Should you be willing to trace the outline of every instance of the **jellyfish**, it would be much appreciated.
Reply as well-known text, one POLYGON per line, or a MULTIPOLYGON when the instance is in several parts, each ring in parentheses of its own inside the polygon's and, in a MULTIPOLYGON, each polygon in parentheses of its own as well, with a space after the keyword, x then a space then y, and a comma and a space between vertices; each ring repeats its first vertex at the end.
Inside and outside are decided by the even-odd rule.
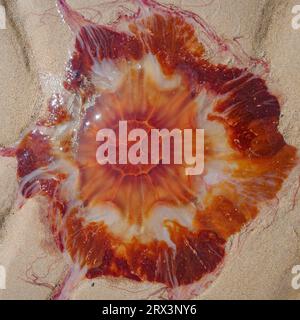
MULTIPOLYGON (((14 149, 1 150, 3 154, 16 156, 18 164, 19 197, 24 201, 39 195, 47 200, 48 225, 57 246, 70 266, 70 272, 53 295, 56 299, 66 299, 79 280, 103 277, 124 278, 139 282, 162 284, 168 291, 168 298, 188 298, 205 288, 219 275, 230 248, 230 239, 251 225, 260 216, 262 207, 275 199, 285 180, 298 161, 296 148, 287 144, 278 129, 281 108, 278 99, 269 90, 266 83, 268 68, 265 62, 248 57, 236 43, 223 40, 197 15, 174 6, 163 5, 153 0, 127 0, 133 9, 120 8, 117 18, 110 24, 99 24, 89 20, 71 8, 65 0, 57 0, 57 6, 63 19, 74 35, 74 47, 66 67, 62 93, 54 92, 48 103, 48 111, 21 139, 14 149), (133 164, 127 160, 128 151, 134 147, 133 141, 123 144, 128 131, 136 129, 147 134, 152 130, 204 130, 203 155, 204 166, 200 174, 186 175, 191 163, 164 163, 160 157, 154 163, 140 160, 133 164), (112 152, 119 162, 99 164, 96 155, 102 142, 96 137, 100 130, 113 129, 120 144, 108 143, 116 148, 112 152), (120 125, 126 121, 126 132, 121 134, 120 125)), ((182 145, 177 146, 170 140, 172 158, 181 150, 182 145)), ((189 147, 192 155, 199 146, 196 139, 192 139, 189 147)), ((152 148, 143 150, 143 159, 150 160, 152 148)))

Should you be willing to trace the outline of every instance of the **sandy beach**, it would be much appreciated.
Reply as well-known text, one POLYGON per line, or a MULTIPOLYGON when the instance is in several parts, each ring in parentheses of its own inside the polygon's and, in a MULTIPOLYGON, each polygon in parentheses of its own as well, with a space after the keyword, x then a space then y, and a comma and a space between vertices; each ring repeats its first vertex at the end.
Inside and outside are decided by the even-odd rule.
MULTIPOLYGON (((6 8, 6 21, 7 29, 0 31, 1 54, 0 65, 0 146, 12 146, 26 129, 30 127, 45 110, 47 99, 60 85, 72 45, 72 35, 57 13, 54 0, 0 0, 0 4, 6 8)), ((273 93, 280 99, 282 110, 280 129, 287 143, 300 149, 300 72, 300 30, 293 30, 291 23, 293 17, 292 10, 297 0, 178 0, 164 2, 174 4, 198 14, 224 39, 237 39, 247 54, 256 58, 264 58, 270 64, 270 79, 268 84, 273 93)), ((196 299, 300 299, 300 289, 296 290, 291 286, 293 266, 300 265, 300 194, 296 193, 299 185, 299 167, 290 174, 278 196, 278 202, 275 209, 276 213, 267 224, 259 225, 250 232, 237 250, 228 256, 222 272, 209 288, 196 299)), ((0 299, 49 299, 55 287, 66 275, 68 267, 54 243, 46 224, 46 215, 43 211, 43 199, 30 199, 19 211, 16 207, 17 180, 16 173, 17 162, 14 158, 0 158, 0 264, 6 268, 6 290, 0 290, 0 299)), ((132 281, 101 278, 82 281, 73 293, 71 299, 136 299, 159 298, 161 285, 137 283, 132 281)), ((99 4, 100 0, 68 0, 69 4, 83 13, 93 15, 89 9, 99 4)), ((96 9, 104 12, 105 4, 96 9)), ((102 19, 106 19, 104 13, 102 19)))

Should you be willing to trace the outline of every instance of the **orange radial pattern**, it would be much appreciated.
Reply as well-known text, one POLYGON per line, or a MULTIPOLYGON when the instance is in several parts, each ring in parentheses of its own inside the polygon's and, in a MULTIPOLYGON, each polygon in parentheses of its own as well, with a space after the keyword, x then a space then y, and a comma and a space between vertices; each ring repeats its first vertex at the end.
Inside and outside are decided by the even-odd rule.
MULTIPOLYGON (((160 5, 152 0, 130 1, 138 10, 121 14, 115 22, 106 26, 93 23, 71 9, 64 0, 58 0, 58 6, 64 19, 76 36, 75 48, 68 65, 64 88, 61 93, 53 95, 49 103, 49 115, 38 122, 36 128, 25 136, 17 148, 18 172, 23 197, 30 198, 37 194, 45 196, 49 202, 49 220, 56 243, 73 264, 73 269, 80 270, 88 278, 103 276, 125 277, 139 281, 160 282, 171 288, 195 284, 216 271, 223 262, 227 240, 250 223, 259 213, 262 206, 275 198, 284 180, 297 162, 296 149, 286 144, 278 129, 280 106, 276 97, 269 92, 264 79, 264 64, 247 57, 219 39, 202 20, 191 13, 160 5), (186 175, 187 164, 163 164, 161 160, 156 164, 98 164, 96 154, 100 144, 96 139, 98 130, 109 128, 118 132, 121 121, 127 121, 128 129, 144 129, 147 133, 154 129, 204 129, 204 170, 201 175, 186 175)), ((198 147, 193 139, 192 151, 198 147)), ((118 141, 126 138, 117 134, 118 141)), ((121 152, 116 145, 117 156, 121 152)))

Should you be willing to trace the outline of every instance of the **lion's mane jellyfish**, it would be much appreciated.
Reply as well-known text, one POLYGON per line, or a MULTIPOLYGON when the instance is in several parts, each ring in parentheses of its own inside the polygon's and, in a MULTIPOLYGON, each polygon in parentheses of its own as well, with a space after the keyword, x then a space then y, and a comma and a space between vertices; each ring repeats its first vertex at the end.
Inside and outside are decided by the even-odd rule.
MULTIPOLYGON (((100 25, 88 20, 71 8, 65 0, 58 0, 57 5, 64 20, 69 26, 76 38, 74 49, 67 66, 62 92, 53 94, 49 102, 48 114, 37 122, 35 127, 26 133, 16 148, 20 192, 24 200, 40 194, 47 199, 49 224, 58 247, 68 259, 72 269, 54 297, 65 298, 77 279, 107 276, 128 278, 137 281, 163 284, 170 291, 170 297, 183 297, 183 292, 193 292, 216 276, 224 261, 229 237, 238 233, 259 215, 262 206, 275 198, 283 182, 297 162, 296 149, 286 144, 278 129, 280 110, 279 102, 266 86, 267 67, 265 63, 250 58, 233 42, 224 42, 198 16, 171 6, 163 6, 152 0, 127 0, 132 9, 125 10, 124 1, 114 22, 107 25, 100 25), (204 170, 201 175, 185 175, 186 164, 164 164, 160 161, 155 164, 98 164, 96 154, 100 144, 96 138, 98 130, 105 128, 118 129, 120 121, 127 121, 128 128, 140 128, 147 132, 154 128, 205 129, 204 154, 204 170)), ((122 151, 117 147, 116 156, 122 151)))

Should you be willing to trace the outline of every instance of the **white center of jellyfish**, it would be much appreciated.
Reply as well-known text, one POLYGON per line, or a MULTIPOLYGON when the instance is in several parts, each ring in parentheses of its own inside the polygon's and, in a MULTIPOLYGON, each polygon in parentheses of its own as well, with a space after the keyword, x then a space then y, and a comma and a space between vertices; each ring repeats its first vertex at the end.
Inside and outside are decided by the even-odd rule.
MULTIPOLYGON (((100 62, 96 59, 94 59, 93 64, 91 81, 97 88, 106 89, 112 91, 116 91, 123 81, 127 74, 126 69, 124 73, 124 65, 122 65, 122 70, 118 67, 118 63, 114 61, 108 59, 104 59, 100 62)), ((137 62, 128 62, 127 66, 128 70, 134 68, 137 70, 143 69, 153 80, 154 78, 156 83, 161 89, 166 90, 175 89, 179 87, 181 83, 181 77, 178 75, 167 76, 163 73, 161 69, 158 61, 156 57, 151 54, 146 54, 143 59, 137 62)))
MULTIPOLYGON (((201 124, 202 129, 173 130, 149 128, 153 130, 143 130, 143 126, 137 127, 130 125, 130 131, 125 118, 121 120, 115 128, 106 128, 99 130, 95 138, 100 144, 95 156, 99 165, 113 164, 122 165, 128 162, 132 165, 155 164, 161 162, 166 164, 186 162, 186 175, 201 175, 204 182, 208 185, 214 185, 220 183, 229 174, 224 170, 225 162, 218 168, 210 158, 206 159, 204 169, 204 131, 213 142, 213 148, 221 158, 224 153, 226 154, 230 149, 226 142, 217 150, 219 138, 224 138, 224 128, 219 124, 213 123, 207 120, 207 116, 213 109, 214 104, 218 97, 212 95, 204 86, 195 101, 198 108, 196 117, 197 123, 201 124), (170 142, 172 138, 174 142, 172 151, 170 142)), ((132 224, 114 203, 108 201, 85 209, 77 213, 84 219, 86 225, 93 223, 104 223, 112 233, 128 242, 135 236, 141 243, 147 243, 154 239, 166 242, 169 247, 176 249, 171 239, 167 226, 168 222, 174 222, 194 231, 193 221, 197 212, 196 202, 192 201, 187 204, 171 205, 157 201, 151 209, 150 214, 143 215, 143 224, 132 224)), ((155 56, 148 54, 141 60, 137 62, 132 62, 104 60, 100 62, 95 60, 92 69, 91 81, 95 86, 97 95, 101 96, 104 92, 117 93, 132 69, 142 72, 153 81, 160 90, 172 90, 176 93, 177 89, 184 85, 181 76, 176 73, 170 76, 164 74, 155 56)), ((205 191, 196 190, 198 195, 203 200, 205 196, 205 191)), ((102 113, 97 114, 97 120, 102 121, 102 113)))
POLYGON ((159 241, 165 241, 169 247, 175 247, 174 243, 171 241, 169 233, 166 227, 165 223, 169 221, 173 221, 193 231, 193 222, 195 215, 195 207, 192 205, 187 205, 180 207, 170 207, 158 204, 153 209, 150 215, 144 219, 142 225, 129 225, 127 220, 121 214, 116 206, 108 203, 108 204, 96 206, 84 213, 85 222, 87 225, 94 222, 98 223, 102 222, 109 227, 109 229, 113 234, 121 236, 125 240, 129 241, 134 237, 138 237, 139 241, 143 243, 149 242, 155 239, 159 241))

